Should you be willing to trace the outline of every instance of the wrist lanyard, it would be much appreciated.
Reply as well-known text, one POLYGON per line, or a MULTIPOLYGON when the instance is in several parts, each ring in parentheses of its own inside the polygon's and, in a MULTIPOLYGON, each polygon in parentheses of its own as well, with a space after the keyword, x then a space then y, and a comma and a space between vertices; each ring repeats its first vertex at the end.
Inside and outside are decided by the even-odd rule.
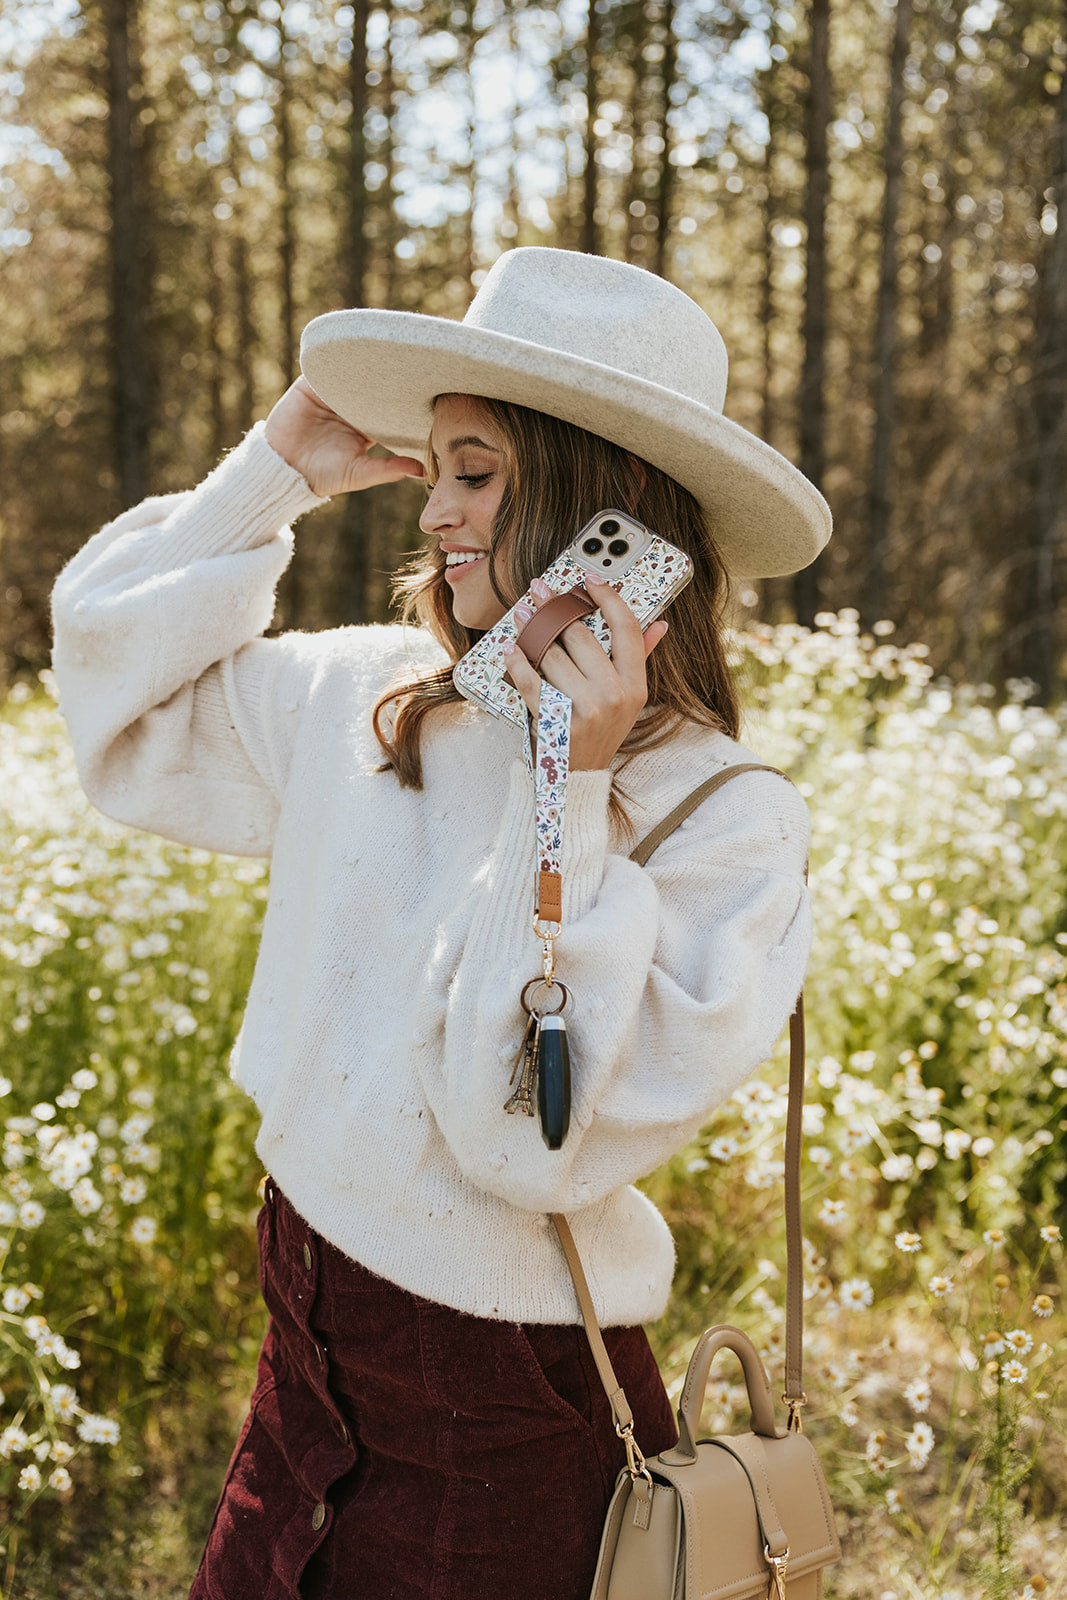
POLYGON ((562 856, 572 708, 571 698, 543 679, 538 704, 536 753, 532 745, 529 719, 524 730, 524 758, 534 783, 536 855, 533 931, 542 944, 542 975, 524 984, 519 1001, 527 1020, 510 1081, 519 1075, 519 1083, 503 1109, 535 1116, 534 1097, 543 1137, 548 1149, 560 1149, 567 1132, 570 1112, 570 1066, 565 1017, 571 1003, 570 991, 555 978, 554 943, 562 928, 562 856))

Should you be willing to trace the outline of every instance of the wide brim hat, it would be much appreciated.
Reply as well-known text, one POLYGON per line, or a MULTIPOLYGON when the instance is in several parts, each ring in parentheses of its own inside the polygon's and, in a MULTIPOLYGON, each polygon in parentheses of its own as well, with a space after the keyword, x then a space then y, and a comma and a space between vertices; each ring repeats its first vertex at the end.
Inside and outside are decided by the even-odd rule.
POLYGON ((434 399, 441 394, 467 394, 521 404, 602 436, 664 471, 695 496, 729 572, 737 578, 787 575, 811 564, 831 536, 831 513, 821 494, 783 455, 722 414, 728 376, 726 347, 712 320, 688 295, 648 271, 616 260, 543 246, 506 251, 491 268, 462 321, 415 313, 360 308, 326 313, 307 324, 301 342, 301 370, 323 401, 357 430, 396 453, 422 457, 432 424, 434 399))

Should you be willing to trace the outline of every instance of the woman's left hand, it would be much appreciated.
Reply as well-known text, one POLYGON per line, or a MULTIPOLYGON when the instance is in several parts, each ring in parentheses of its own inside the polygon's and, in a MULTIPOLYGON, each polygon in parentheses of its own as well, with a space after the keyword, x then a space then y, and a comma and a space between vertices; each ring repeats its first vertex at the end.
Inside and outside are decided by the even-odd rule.
MULTIPOLYGON (((612 586, 591 574, 585 580, 611 631, 612 647, 610 658, 582 620, 569 625, 543 656, 539 674, 519 650, 511 648, 507 675, 536 719, 542 676, 572 700, 570 766, 572 771, 607 769, 647 701, 646 659, 668 630, 664 619, 651 624, 644 634, 629 607, 612 586)), ((537 579, 532 587, 535 610, 552 598, 552 592, 537 579)))

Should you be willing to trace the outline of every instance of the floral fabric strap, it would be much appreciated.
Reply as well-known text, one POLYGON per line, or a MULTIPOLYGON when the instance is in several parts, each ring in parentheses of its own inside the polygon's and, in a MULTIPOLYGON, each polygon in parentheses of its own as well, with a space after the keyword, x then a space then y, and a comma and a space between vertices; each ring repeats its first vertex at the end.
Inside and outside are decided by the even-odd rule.
POLYGON ((529 725, 525 737, 525 759, 534 781, 537 870, 535 885, 535 930, 544 938, 546 928, 558 933, 562 912, 562 852, 572 707, 570 698, 543 679, 539 696, 536 758, 532 752, 529 725))

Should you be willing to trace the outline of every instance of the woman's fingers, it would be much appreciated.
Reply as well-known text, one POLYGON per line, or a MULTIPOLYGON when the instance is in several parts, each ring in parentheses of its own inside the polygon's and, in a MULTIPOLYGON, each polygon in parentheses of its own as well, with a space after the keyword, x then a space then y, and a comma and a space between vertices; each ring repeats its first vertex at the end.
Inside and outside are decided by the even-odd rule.
MULTIPOLYGON (((536 713, 543 678, 569 696, 573 704, 571 756, 572 770, 607 767, 634 724, 647 699, 646 658, 667 631, 666 620, 653 623, 644 635, 631 610, 612 587, 594 579, 589 586, 612 632, 612 652, 610 658, 584 622, 571 623, 543 655, 538 673, 518 648, 509 650, 507 673, 531 712, 536 713)), ((531 599, 515 610, 520 626, 554 596, 538 579, 532 587, 531 599)))
POLYGON ((314 493, 325 496, 423 474, 422 464, 413 457, 368 455, 374 442, 338 416, 300 376, 270 411, 265 430, 266 441, 304 476, 314 493))
POLYGON ((539 673, 532 666, 524 654, 514 644, 503 647, 507 662, 506 675, 521 696, 529 711, 536 717, 538 711, 540 691, 542 679, 539 673))

